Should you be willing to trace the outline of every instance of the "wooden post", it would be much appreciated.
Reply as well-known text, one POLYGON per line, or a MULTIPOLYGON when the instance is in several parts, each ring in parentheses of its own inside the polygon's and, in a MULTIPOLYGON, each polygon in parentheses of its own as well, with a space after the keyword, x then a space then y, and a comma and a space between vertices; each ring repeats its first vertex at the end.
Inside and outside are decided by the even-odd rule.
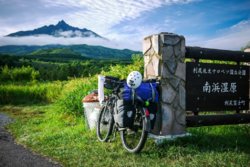
POLYGON ((186 70, 184 61, 185 59, 185 37, 170 33, 159 33, 161 34, 152 35, 145 38, 143 43, 144 65, 144 78, 149 79, 156 78, 161 79, 161 85, 160 89, 161 91, 160 104, 161 112, 158 113, 155 126, 154 133, 160 135, 174 135, 185 134, 186 123, 185 98, 186 92, 185 88, 185 84, 186 70))
MULTIPOLYGON (((244 51, 244 52, 249 53, 250 53, 250 48, 246 48, 244 51)), ((250 66, 250 63, 248 62, 246 63, 243 64, 249 66, 250 66)), ((247 112, 246 110, 242 112, 246 113, 250 113, 249 109, 247 112)), ((250 94, 250 87, 249 89, 249 96, 250 94)), ((249 107, 250 105, 250 99, 249 101, 249 107)), ((249 75, 250 75, 250 74, 249 73, 249 75)))

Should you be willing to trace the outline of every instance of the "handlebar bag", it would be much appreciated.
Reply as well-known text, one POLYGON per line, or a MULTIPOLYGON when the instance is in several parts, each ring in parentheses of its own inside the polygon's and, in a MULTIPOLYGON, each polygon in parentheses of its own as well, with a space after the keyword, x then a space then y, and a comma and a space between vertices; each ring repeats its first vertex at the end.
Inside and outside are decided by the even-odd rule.
POLYGON ((107 89, 114 89, 117 85, 116 81, 119 81, 119 78, 109 76, 105 76, 104 87, 107 89))

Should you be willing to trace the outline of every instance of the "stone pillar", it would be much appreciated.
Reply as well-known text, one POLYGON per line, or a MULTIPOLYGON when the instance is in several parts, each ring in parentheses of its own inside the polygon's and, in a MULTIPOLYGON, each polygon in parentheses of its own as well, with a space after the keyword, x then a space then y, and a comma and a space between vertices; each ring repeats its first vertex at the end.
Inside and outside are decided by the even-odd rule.
POLYGON ((156 134, 164 135, 178 135, 185 134, 185 122, 186 116, 185 105, 185 83, 186 69, 184 61, 185 59, 185 37, 170 33, 159 33, 161 34, 152 35, 145 38, 143 43, 144 65, 144 78, 147 79, 157 78, 161 80, 161 91, 160 104, 161 112, 160 117, 158 114, 158 121, 156 125, 161 128, 155 129, 156 134))

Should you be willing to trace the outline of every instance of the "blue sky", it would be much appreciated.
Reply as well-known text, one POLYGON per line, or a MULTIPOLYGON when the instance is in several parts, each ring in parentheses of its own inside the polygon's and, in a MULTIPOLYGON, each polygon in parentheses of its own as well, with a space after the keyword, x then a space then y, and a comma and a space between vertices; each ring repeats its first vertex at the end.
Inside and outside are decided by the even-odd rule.
POLYGON ((170 32, 182 35, 186 38, 187 45, 194 46, 200 46, 214 48, 238 50, 250 40, 250 0, 136 0, 43 0, 0 0, 0 37, 0 45, 15 44, 40 44, 38 45, 53 43, 70 44, 85 43, 95 45, 102 45, 117 48, 128 48, 141 51, 143 38, 149 35, 161 32, 170 32), (16 31, 33 29, 45 25, 55 24, 62 19, 71 25, 81 28, 87 28, 109 39, 109 42, 94 40, 96 39, 84 39, 76 38, 67 40, 49 37, 35 37, 12 39, 4 37, 3 36, 16 31))

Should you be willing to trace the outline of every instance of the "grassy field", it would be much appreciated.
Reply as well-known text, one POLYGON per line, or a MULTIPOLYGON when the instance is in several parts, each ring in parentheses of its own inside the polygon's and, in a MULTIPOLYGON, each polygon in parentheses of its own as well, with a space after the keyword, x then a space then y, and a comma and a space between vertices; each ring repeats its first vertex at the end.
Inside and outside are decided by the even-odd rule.
POLYGON ((55 81, 53 82, 48 82, 40 83, 36 82, 18 83, 20 82, 13 83, 15 82, 0 84, 0 104, 25 104, 42 103, 46 103, 55 102, 57 98, 61 95, 61 91, 64 84, 63 82, 55 81))
POLYGON ((22 144, 30 148, 34 151, 50 157, 55 160, 59 161, 63 166, 158 166, 231 166, 250 166, 250 125, 244 125, 206 127, 191 129, 187 129, 193 136, 175 140, 177 141, 170 141, 158 146, 150 139, 147 142, 145 147, 141 153, 136 155, 130 154, 123 149, 119 136, 117 136, 114 142, 108 143, 100 143, 97 139, 95 132, 88 131, 85 127, 84 118, 75 116, 64 113, 58 112, 56 105, 38 105, 20 106, 6 105, 1 107, 0 111, 6 113, 15 118, 15 122, 11 124, 8 128, 14 135, 18 143, 22 144))
MULTIPOLYGON (((90 91, 97 88, 97 76, 93 76, 86 78, 72 78, 66 81, 48 81, 40 80, 16 81, 8 80, 0 83, 0 112, 5 112, 16 120, 8 126, 8 130, 13 134, 17 142, 27 147, 40 154, 50 157, 65 166, 73 167, 76 166, 141 166, 178 166, 201 166, 250 167, 250 125, 219 126, 188 129, 192 136, 166 142, 161 145, 156 145, 152 139, 148 140, 145 147, 140 154, 135 155, 129 153, 123 149, 120 138, 118 134, 113 142, 109 143, 102 143, 98 141, 95 132, 87 130, 85 125, 81 100, 90 91)), ((125 79, 129 72, 135 70, 143 72, 143 59, 139 57, 134 57, 133 64, 127 65, 119 65, 112 66, 106 71, 102 71, 102 75, 110 75, 125 79)), ((10 74, 6 72, 6 77, 10 74)))

